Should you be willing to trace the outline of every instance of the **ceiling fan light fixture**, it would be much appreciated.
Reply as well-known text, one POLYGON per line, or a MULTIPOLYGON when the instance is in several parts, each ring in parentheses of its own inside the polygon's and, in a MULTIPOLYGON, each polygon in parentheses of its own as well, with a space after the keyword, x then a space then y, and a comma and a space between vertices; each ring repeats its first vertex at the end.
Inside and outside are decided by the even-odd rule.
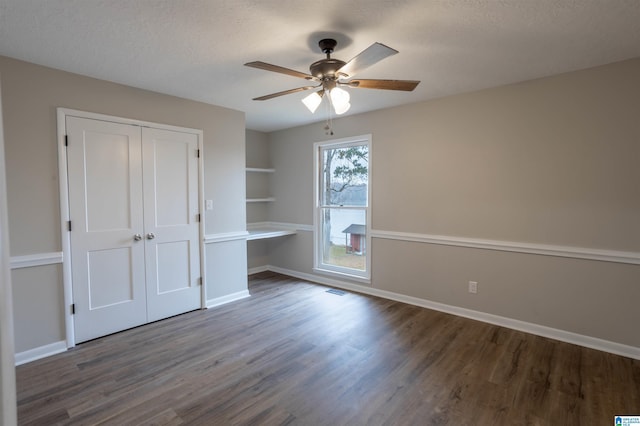
POLYGON ((334 87, 330 92, 331 102, 337 115, 340 115, 348 111, 350 107, 350 94, 345 90, 338 87, 334 87))
POLYGON ((401 91, 412 91, 421 82, 410 80, 361 79, 346 81, 354 77, 354 75, 388 57, 399 52, 381 43, 374 43, 347 62, 330 57, 337 44, 336 39, 320 39, 319 46, 322 52, 326 54, 326 58, 313 62, 309 68, 309 74, 280 66, 258 61, 245 63, 246 66, 296 77, 315 82, 318 86, 308 86, 300 87, 254 98, 254 100, 261 101, 307 90, 322 89, 305 97, 301 100, 313 115, 322 102, 322 98, 326 93, 328 100, 326 104, 328 117, 327 122, 330 130, 332 110, 338 115, 346 113, 350 108, 350 96, 349 92, 337 86, 356 88, 379 89, 401 91))
POLYGON ((322 91, 314 92, 307 96, 302 99, 303 104, 308 108, 311 113, 315 113, 322 100, 323 91, 321 90, 322 91))
POLYGON ((347 103, 342 105, 339 107, 334 105, 334 110, 337 116, 343 114, 349 110, 351 106, 351 104, 347 102, 347 103))

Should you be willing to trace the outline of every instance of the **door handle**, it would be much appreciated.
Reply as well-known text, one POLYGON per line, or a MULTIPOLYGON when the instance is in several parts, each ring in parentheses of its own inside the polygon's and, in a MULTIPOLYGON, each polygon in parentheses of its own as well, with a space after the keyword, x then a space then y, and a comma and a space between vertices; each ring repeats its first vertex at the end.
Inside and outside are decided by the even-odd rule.
POLYGON ((147 239, 151 240, 155 238, 155 234, 153 233, 149 233, 146 235, 147 239))
POLYGON ((137 233, 139 234, 135 234, 133 238, 135 242, 136 241, 140 241, 142 238, 141 234, 137 233))

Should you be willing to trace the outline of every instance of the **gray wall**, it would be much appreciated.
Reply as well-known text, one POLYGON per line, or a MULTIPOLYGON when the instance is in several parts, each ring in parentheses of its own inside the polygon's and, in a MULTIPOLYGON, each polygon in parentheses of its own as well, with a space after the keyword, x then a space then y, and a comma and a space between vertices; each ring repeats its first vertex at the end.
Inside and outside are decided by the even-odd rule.
MULTIPOLYGON (((578 72, 334 120, 334 139, 372 133, 372 226, 374 230, 580 248, 640 252, 640 119, 640 58, 578 72)), ((640 334, 637 330, 637 303, 640 298, 640 266, 635 265, 372 238, 372 287, 379 289, 515 319, 640 348, 640 334), (479 293, 473 296, 466 291, 469 280, 479 281, 479 293)), ((313 142, 328 140, 321 123, 269 133, 270 155, 276 171, 270 185, 276 199, 269 211, 270 221, 313 224, 313 142)), ((270 243, 268 264, 312 275, 313 237, 308 231, 270 243)), ((352 90, 352 102, 357 102, 357 90, 352 90)))
MULTIPOLYGON (((200 129, 204 130, 204 198, 214 200, 214 210, 205 212, 206 235, 242 232, 245 228, 245 142, 244 113, 50 69, 0 56, 0 69, 3 91, 7 184, 11 256, 18 256, 61 251, 56 126, 56 107, 63 107, 159 123, 200 129)), ((59 341, 64 338, 61 270, 55 265, 13 271, 14 305, 16 351, 20 352, 59 341)), ((243 267, 237 268, 234 259, 246 259, 246 245, 233 242, 216 244, 215 255, 206 255, 208 299, 246 290, 246 271, 243 267)))

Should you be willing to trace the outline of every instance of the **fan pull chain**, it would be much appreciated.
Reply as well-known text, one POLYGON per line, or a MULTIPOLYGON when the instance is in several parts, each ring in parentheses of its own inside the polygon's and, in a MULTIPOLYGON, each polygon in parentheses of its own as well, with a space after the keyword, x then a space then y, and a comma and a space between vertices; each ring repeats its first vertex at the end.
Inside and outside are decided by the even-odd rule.
POLYGON ((327 96, 328 100, 329 101, 325 103, 327 111, 327 120, 326 120, 324 129, 325 131, 325 135, 329 135, 333 136, 334 134, 333 130, 332 115, 332 107, 333 109, 332 101, 330 96, 327 96))

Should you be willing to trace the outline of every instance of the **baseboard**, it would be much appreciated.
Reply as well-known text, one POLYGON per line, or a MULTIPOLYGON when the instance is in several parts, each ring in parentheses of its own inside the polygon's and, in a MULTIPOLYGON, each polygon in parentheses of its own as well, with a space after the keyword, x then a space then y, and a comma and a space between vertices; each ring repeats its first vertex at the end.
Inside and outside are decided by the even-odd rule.
POLYGON ((576 333, 500 316, 441 303, 351 283, 332 278, 309 274, 268 265, 266 270, 321 284, 370 295, 426 308, 508 328, 568 343, 640 360, 640 348, 626 345, 576 333))
POLYGON ((245 298, 250 297, 250 294, 248 290, 244 290, 224 296, 212 299, 207 300, 206 305, 207 308, 210 308, 228 303, 245 298))
MULTIPOLYGON (((61 341, 38 347, 15 354, 15 365, 17 366, 41 359, 50 356, 67 351, 67 346, 66 341, 61 341)), ((207 300, 206 308, 210 308, 228 303, 245 298, 250 297, 249 291, 245 290, 214 299, 207 300)))
POLYGON ((51 344, 38 347, 22 352, 15 354, 15 365, 17 366, 41 359, 50 356, 67 351, 67 346, 66 341, 59 341, 51 344))
POLYGON ((268 266, 261 266, 257 267, 248 269, 248 275, 250 275, 257 274, 257 273, 269 271, 269 270, 268 266))

